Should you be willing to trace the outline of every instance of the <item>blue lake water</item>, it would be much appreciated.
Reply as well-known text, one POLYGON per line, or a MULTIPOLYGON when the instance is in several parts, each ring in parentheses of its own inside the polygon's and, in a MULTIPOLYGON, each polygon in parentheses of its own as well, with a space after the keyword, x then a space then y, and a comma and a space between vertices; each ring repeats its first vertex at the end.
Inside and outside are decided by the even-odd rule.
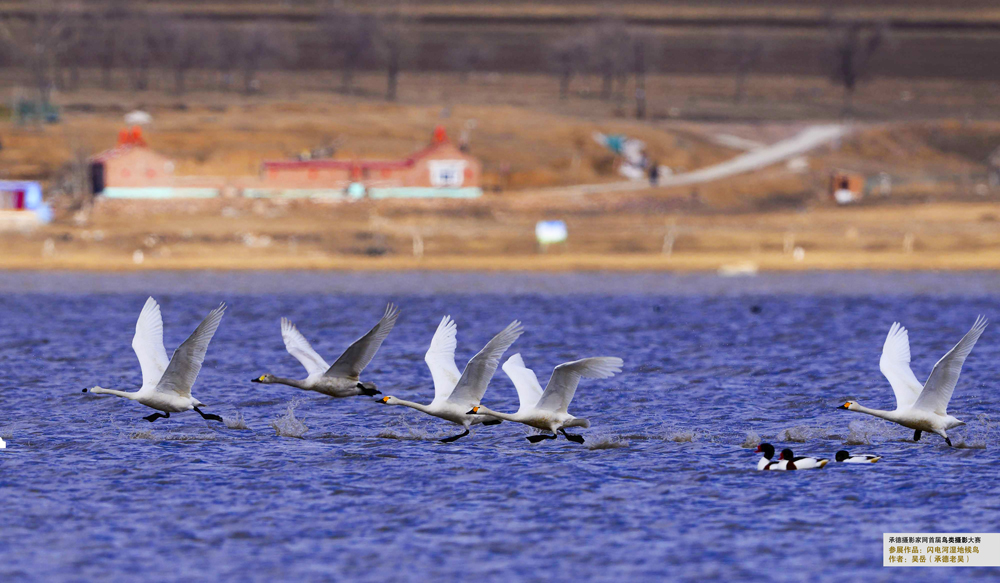
MULTIPOLYGON (((0 581, 114 580, 362 580, 375 581, 472 580, 873 581, 963 579, 996 580, 1000 569, 964 569, 959 572, 882 568, 882 532, 995 532, 1000 521, 1000 482, 997 471, 1000 329, 989 327, 967 362, 948 411, 969 424, 953 432, 954 450, 932 434, 913 444, 911 431, 835 407, 850 397, 872 407, 893 408, 892 391, 877 366, 889 325, 897 319, 909 328, 914 371, 921 380, 981 313, 1000 319, 1000 276, 993 274, 818 274, 726 279, 713 276, 479 274, 0 274, 0 434, 9 444, 0 454, 0 493, 4 501, 0 533, 0 581), (449 313, 459 324, 459 367, 514 317, 523 321, 527 332, 512 346, 545 384, 554 364, 586 356, 617 355, 625 359, 625 372, 609 380, 583 380, 569 411, 592 421, 583 446, 560 440, 530 445, 523 426, 476 427, 471 436, 447 445, 435 439, 457 433, 458 427, 406 408, 382 406, 370 398, 333 399, 284 386, 250 384, 249 379, 265 372, 296 377, 304 371, 282 346, 278 318, 287 315, 330 362, 379 318, 387 300, 403 308, 398 324, 363 376, 397 397, 429 403, 434 391, 422 356, 441 316, 449 313), (249 429, 230 428, 188 412, 151 424, 140 418, 153 411, 121 398, 80 393, 91 385, 137 390, 141 373, 130 346, 137 314, 150 293, 161 302, 168 355, 223 299, 230 304, 193 392, 213 412, 249 429), (838 449, 882 454, 885 460, 872 466, 830 466, 818 472, 755 472, 757 440, 829 457, 838 449)), ((499 371, 483 401, 501 412, 517 409, 514 387, 499 371)))

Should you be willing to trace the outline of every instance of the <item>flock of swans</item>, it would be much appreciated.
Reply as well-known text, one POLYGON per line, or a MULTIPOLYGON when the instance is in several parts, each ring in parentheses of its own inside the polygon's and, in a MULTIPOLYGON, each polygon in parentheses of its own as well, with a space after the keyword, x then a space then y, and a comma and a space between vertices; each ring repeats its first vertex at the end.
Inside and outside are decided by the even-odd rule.
MULTIPOLYGON (((583 436, 565 431, 573 427, 588 428, 591 422, 567 413, 581 379, 607 379, 622 371, 623 360, 616 357, 592 357, 556 365, 544 390, 534 372, 526 366, 520 354, 513 354, 501 367, 516 387, 520 405, 515 413, 502 413, 480 404, 503 355, 524 331, 520 321, 514 321, 491 339, 460 373, 456 364, 457 324, 448 316, 443 317, 424 356, 434 384, 434 399, 426 405, 387 395, 377 400, 383 404, 406 406, 461 426, 464 432, 440 440, 448 443, 469 435, 472 425, 493 425, 508 421, 527 425, 545 432, 526 437, 532 443, 563 436, 571 442, 584 443, 583 436)), ((143 418, 151 422, 175 413, 193 410, 207 420, 223 421, 221 417, 201 411, 202 404, 191 392, 211 341, 227 309, 224 303, 210 313, 168 360, 163 341, 163 324, 159 305, 151 296, 146 302, 137 321, 132 346, 138 358, 142 374, 142 386, 134 393, 95 386, 82 392, 113 395, 136 401, 157 411, 143 418)), ((911 368, 908 331, 898 323, 892 324, 883 347, 879 368, 889 382, 896 399, 896 410, 869 409, 852 400, 838 408, 877 416, 913 430, 917 442, 923 432, 938 434, 951 446, 947 431, 965 424, 946 412, 963 365, 986 327, 988 321, 980 315, 969 332, 937 362, 925 383, 919 383, 911 368)), ((361 381, 361 375, 395 325, 399 309, 390 303, 376 326, 355 342, 331 365, 319 355, 291 321, 281 318, 281 332, 287 351, 305 367, 307 378, 298 380, 263 374, 251 380, 259 384, 282 384, 339 398, 381 394, 374 383, 361 381)), ((790 448, 782 451, 777 461, 772 461, 774 446, 762 443, 756 451, 764 454, 757 466, 759 470, 786 470, 823 468, 829 459, 794 455, 790 448)), ((841 450, 835 454, 836 462, 873 463, 882 458, 868 454, 853 456, 841 450)))
MULTIPOLYGON (((572 427, 589 427, 589 421, 577 418, 567 412, 581 378, 606 379, 621 371, 623 360, 616 357, 594 357, 561 364, 556 367, 546 388, 542 389, 533 371, 527 368, 518 353, 508 359, 502 368, 514 382, 520 401, 520 408, 515 414, 508 414, 486 409, 480 403, 504 353, 524 333, 521 323, 516 320, 495 336, 468 363, 461 374, 456 364, 457 324, 446 315, 438 326, 425 357, 434 384, 435 398, 427 405, 387 396, 380 399, 382 404, 406 406, 461 426, 465 431, 440 441, 451 442, 468 435, 473 424, 494 425, 506 420, 548 431, 552 435, 533 435, 526 438, 533 443, 545 439, 556 439, 559 434, 576 443, 584 443, 584 437, 564 431, 572 427)), ((135 401, 158 411, 143 418, 151 422, 181 412, 193 410, 207 420, 223 421, 220 416, 206 413, 199 408, 205 405, 192 396, 191 390, 200 371, 210 342, 219 326, 226 308, 225 303, 214 309, 168 359, 163 342, 163 323, 159 305, 151 296, 146 302, 137 321, 132 346, 138 358, 142 374, 142 387, 133 393, 96 386, 82 391, 97 394, 110 394, 135 401)), ((393 328, 399 315, 399 309, 390 303, 378 323, 366 334, 356 341, 331 365, 319 355, 291 321, 281 318, 281 332, 287 351, 305 367, 307 378, 298 380, 263 374, 250 381, 265 384, 282 384, 339 398, 381 394, 374 383, 361 381, 361 375, 393 328)))

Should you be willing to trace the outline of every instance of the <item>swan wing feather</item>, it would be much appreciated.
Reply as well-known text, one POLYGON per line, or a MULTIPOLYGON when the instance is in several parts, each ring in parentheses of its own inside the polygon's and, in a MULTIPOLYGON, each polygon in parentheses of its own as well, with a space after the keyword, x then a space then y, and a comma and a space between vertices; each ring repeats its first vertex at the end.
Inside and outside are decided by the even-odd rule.
POLYGON ((223 302, 219 307, 210 312, 191 335, 177 349, 172 356, 166 370, 156 386, 156 391, 191 398, 191 389, 200 371, 209 345, 223 317, 226 306, 223 302))
POLYGON ((541 397, 536 406, 536 409, 561 413, 567 413, 569 405, 573 398, 581 378, 590 378, 599 379, 611 377, 622 371, 623 359, 616 357, 592 357, 557 365, 541 397))
POLYGON ((891 327, 885 341, 879 365, 881 371, 891 385, 896 399, 897 409, 906 409, 913 405, 922 390, 923 386, 915 376, 910 366, 911 358, 907 329, 896 321, 891 327))
POLYGON ((142 388, 154 388, 161 378, 169 363, 163 340, 163 326, 160 305, 150 296, 144 306, 136 323, 136 328, 132 343, 133 349, 139 361, 142 374, 142 388))
POLYGON ((966 358, 970 354, 976 343, 988 324, 987 318, 979 316, 970 330, 953 348, 936 363, 929 376, 926 385, 912 407, 947 416, 947 407, 952 396, 966 358))
POLYGON ((499 365, 499 361, 504 352, 512 345, 523 332, 523 328, 520 322, 516 320, 491 339, 482 350, 470 360, 454 390, 448 397, 448 401, 462 407, 478 405, 499 365))
POLYGON ((291 321, 283 317, 281 321, 281 333, 287 352, 294 357, 304 366, 309 376, 323 373, 329 368, 329 364, 314 350, 308 341, 291 321))
POLYGON ((520 405, 517 413, 524 412, 534 408, 542 396, 543 390, 534 371, 526 367, 520 353, 512 356, 502 365, 502 369, 514 384, 518 395, 520 405))
POLYGON ((435 401, 447 399, 456 386, 462 375, 455 362, 455 352, 457 345, 457 325, 447 314, 442 319, 432 339, 424 358, 433 378, 435 393, 435 401))
POLYGON ((380 321, 366 334, 353 343, 329 368, 323 375, 329 377, 341 377, 358 380, 362 371, 372 360, 383 342, 393 328, 400 313, 398 308, 394 304, 389 303, 380 321))
POLYGON ((621 372, 624 362, 616 356, 595 356, 561 364, 552 371, 552 376, 536 406, 537 409, 559 413, 566 413, 580 383, 580 378, 597 379, 604 379, 612 377, 621 372))

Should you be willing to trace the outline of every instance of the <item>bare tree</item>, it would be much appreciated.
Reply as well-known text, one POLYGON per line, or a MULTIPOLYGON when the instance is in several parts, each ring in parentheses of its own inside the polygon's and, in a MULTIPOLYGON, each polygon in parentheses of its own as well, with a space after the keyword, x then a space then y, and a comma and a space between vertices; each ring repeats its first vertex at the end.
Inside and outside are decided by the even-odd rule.
POLYGON ((589 52, 592 59, 592 65, 601 77, 602 81, 601 97, 605 100, 611 100, 614 90, 614 80, 627 78, 629 62, 632 58, 629 39, 630 35, 623 20, 613 15, 605 15, 594 25, 586 38, 590 48, 589 52))
POLYGON ((249 94, 259 92, 259 83, 257 76, 262 69, 275 63, 279 64, 291 60, 295 53, 295 47, 283 33, 280 29, 270 23, 260 22, 251 25, 241 31, 240 54, 239 61, 243 76, 244 93, 249 94))
POLYGON ((572 79, 578 72, 584 68, 587 60, 587 43, 576 32, 571 32, 549 45, 549 59, 551 67, 559 77, 560 89, 560 99, 568 99, 572 79))
POLYGON ((378 23, 378 40, 377 44, 385 65, 387 77, 386 100, 395 101, 397 97, 398 78, 403 64, 404 56, 416 49, 416 42, 414 38, 405 0, 393 0, 386 11, 381 14, 378 23))
POLYGON ((29 71, 41 105, 45 107, 50 101, 58 55, 62 52, 64 43, 71 37, 67 34, 70 16, 65 6, 49 0, 36 0, 30 4, 26 24, 19 26, 12 26, 6 17, 0 24, 0 34, 16 55, 26 66, 29 71))
POLYGON ((737 31, 730 39, 729 64, 735 75, 735 81, 733 97, 734 103, 741 103, 745 95, 745 86, 750 74, 759 63, 764 54, 764 42, 743 31, 737 31))
POLYGON ((480 41, 465 38, 460 40, 458 44, 451 47, 448 53, 448 59, 452 69, 459 73, 460 82, 465 83, 472 72, 481 70, 492 58, 493 52, 491 48, 480 41))
POLYGON ((125 65, 131 86, 136 91, 143 91, 149 89, 150 72, 153 62, 155 47, 155 41, 154 32, 159 26, 145 4, 138 4, 128 8, 122 19, 120 28, 117 34, 118 39, 116 43, 119 61, 125 65))
POLYGON ((373 15, 361 14, 346 9, 340 1, 332 1, 324 6, 321 24, 321 29, 326 39, 329 52, 339 64, 341 73, 340 92, 349 94, 352 90, 355 73, 362 64, 374 56, 377 33, 377 23, 373 15))
POLYGON ((241 65, 243 51, 243 43, 241 31, 236 26, 220 24, 215 27, 212 37, 214 41, 211 53, 214 57, 214 67, 219 75, 219 88, 225 91, 230 91, 235 69, 241 65))
POLYGON ((887 25, 867 26, 857 22, 837 23, 831 20, 830 27, 832 75, 834 80, 844 87, 844 112, 852 111, 854 92, 859 81, 868 71, 869 65, 873 56, 882 45, 888 32, 887 25))
POLYGON ((85 57, 85 37, 89 18, 79 12, 74 11, 64 13, 65 24, 59 32, 60 36, 56 41, 56 85, 63 90, 75 90, 79 88, 80 82, 80 69, 85 57), (63 71, 68 72, 68 80, 63 77, 63 71))
POLYGON ((206 25, 179 19, 171 19, 164 23, 155 31, 154 38, 160 62, 167 64, 173 73, 174 81, 174 92, 178 95, 183 95, 185 88, 185 79, 188 71, 206 60, 211 32, 206 25))
POLYGON ((635 96, 636 102, 635 113, 636 119, 644 119, 646 115, 646 85, 645 81, 647 72, 655 65, 656 58, 661 52, 660 43, 652 34, 635 33, 631 35, 632 41, 632 50, 631 61, 632 69, 635 79, 635 96))
POLYGON ((95 12, 89 12, 84 25, 85 31, 82 49, 95 60, 101 71, 101 86, 105 89, 111 89, 113 84, 113 71, 118 62, 120 37, 125 17, 127 13, 127 6, 124 0, 114 0, 106 5, 102 10, 95 12))

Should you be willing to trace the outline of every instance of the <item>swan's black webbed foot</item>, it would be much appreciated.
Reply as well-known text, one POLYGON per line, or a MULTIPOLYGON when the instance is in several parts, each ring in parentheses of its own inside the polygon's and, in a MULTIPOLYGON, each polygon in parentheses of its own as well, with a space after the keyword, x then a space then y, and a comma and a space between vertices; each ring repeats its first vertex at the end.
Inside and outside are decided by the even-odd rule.
POLYGON ((221 416, 213 414, 206 414, 201 411, 197 406, 192 409, 197 412, 203 418, 207 420, 214 420, 219 422, 223 422, 223 418, 221 416))
POLYGON ((153 422, 160 418, 169 418, 169 413, 155 413, 148 416, 142 418, 150 422, 153 422))
POLYGON ((949 447, 954 447, 949 437, 945 437, 945 440, 949 447))
POLYGON ((922 431, 920 430, 915 430, 914 437, 914 441, 919 441, 921 437, 922 433, 922 431))
POLYGON ((525 438, 531 443, 537 443, 544 440, 554 439, 558 436, 553 435, 541 434, 536 435, 532 435, 525 438))
POLYGON ((575 443, 582 444, 584 443, 584 439, 581 435, 571 434, 566 433, 564 430, 560 429, 559 432, 563 434, 566 439, 575 443))
POLYGON ((356 386, 359 391, 359 395, 364 396, 373 396, 379 394, 383 394, 371 383, 361 383, 359 382, 356 386))
POLYGON ((450 443, 468 435, 470 432, 467 428, 463 433, 453 436, 441 439, 440 442, 445 443, 450 443))
POLYGON ((502 420, 498 419, 494 419, 492 420, 488 420, 481 423, 485 426, 491 426, 498 425, 502 423, 502 420))

